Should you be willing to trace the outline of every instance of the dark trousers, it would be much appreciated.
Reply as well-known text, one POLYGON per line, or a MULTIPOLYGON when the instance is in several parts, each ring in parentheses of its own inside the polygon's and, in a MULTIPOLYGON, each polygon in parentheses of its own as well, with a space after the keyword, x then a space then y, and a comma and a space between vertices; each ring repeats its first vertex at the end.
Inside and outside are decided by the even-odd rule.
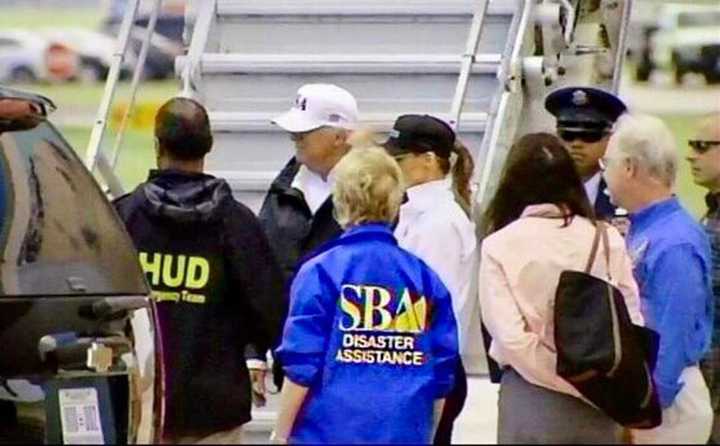
POLYGON ((451 444, 452 433, 454 422, 459 415, 463 408, 467 397, 467 377, 463 366, 462 361, 458 361, 456 372, 455 384, 453 389, 446 399, 442 415, 435 436, 433 445, 447 445, 451 444))

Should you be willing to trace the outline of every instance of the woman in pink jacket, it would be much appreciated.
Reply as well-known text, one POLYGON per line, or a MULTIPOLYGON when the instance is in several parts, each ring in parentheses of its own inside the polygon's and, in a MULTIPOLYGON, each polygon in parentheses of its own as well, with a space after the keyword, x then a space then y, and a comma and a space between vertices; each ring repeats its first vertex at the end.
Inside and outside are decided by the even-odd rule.
MULTIPOLYGON (((504 368, 499 400, 498 442, 502 444, 515 443, 620 443, 622 430, 614 421, 582 399, 579 393, 556 373, 556 350, 553 333, 554 322, 553 307, 559 276, 563 270, 583 270, 588 259, 595 232, 593 212, 571 158, 559 140, 554 135, 538 133, 524 136, 511 148, 498 189, 488 208, 484 221, 486 238, 482 241, 479 295, 483 321, 492 337, 489 355, 504 368)), ((622 238, 616 230, 609 229, 610 274, 624 295, 633 323, 642 324, 637 287, 632 274, 632 266, 622 238)), ((605 262, 595 262, 590 274, 606 279, 608 270, 605 262)), ((601 247, 598 257, 604 258, 601 247)))

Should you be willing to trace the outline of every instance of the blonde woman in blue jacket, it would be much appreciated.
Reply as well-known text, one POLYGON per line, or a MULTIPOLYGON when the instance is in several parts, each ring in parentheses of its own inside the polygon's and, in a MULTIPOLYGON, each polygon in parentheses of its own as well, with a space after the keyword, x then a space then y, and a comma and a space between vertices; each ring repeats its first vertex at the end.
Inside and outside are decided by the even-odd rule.
POLYGON ((427 444, 432 442, 445 398, 452 388, 458 356, 456 324, 448 291, 436 274, 420 259, 397 245, 391 226, 397 215, 403 194, 402 174, 396 163, 381 148, 353 149, 337 164, 333 200, 338 220, 345 231, 341 236, 325 245, 302 265, 292 284, 290 310, 278 354, 286 373, 273 440, 277 443, 395 444, 400 443, 427 444))

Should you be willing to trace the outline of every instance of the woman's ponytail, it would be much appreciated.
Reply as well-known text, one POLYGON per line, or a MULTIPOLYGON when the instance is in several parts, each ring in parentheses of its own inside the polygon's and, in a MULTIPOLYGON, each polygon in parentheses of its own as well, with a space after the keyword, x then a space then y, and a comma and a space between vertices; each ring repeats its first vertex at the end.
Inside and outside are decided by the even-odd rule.
POLYGON ((471 189, 470 182, 474 168, 474 161, 468 149, 457 139, 452 151, 456 154, 456 159, 452 169, 452 183, 455 196, 457 202, 461 206, 469 217, 471 213, 471 189))

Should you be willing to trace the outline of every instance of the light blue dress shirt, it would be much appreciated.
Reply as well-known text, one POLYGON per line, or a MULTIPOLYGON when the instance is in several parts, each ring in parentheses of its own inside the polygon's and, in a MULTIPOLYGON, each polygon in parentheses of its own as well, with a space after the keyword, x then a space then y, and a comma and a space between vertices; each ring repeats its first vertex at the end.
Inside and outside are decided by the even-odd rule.
POLYGON ((679 378, 685 368, 696 365, 709 349, 713 322, 713 307, 711 283, 712 268, 709 242, 703 229, 680 204, 676 197, 653 204, 631 215, 631 227, 627 239, 629 251, 634 261, 634 273, 640 289, 641 307, 647 326, 660 334, 660 342, 657 365, 654 375, 662 407, 668 408, 682 388, 679 378))

